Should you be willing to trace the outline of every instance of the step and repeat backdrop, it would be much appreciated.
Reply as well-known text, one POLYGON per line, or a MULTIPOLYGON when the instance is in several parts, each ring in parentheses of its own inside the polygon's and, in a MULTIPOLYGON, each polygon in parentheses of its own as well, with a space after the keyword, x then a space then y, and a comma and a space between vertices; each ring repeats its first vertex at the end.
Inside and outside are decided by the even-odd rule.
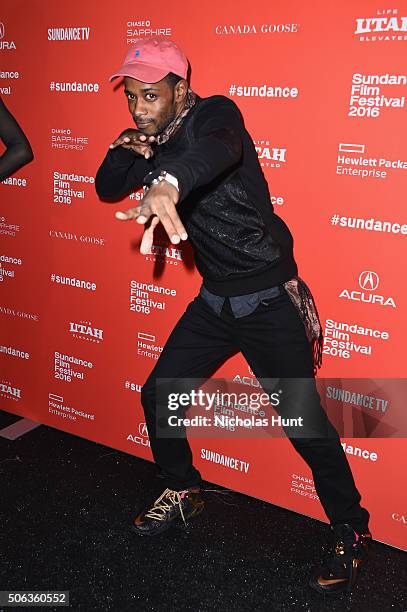
MULTIPOLYGON (((365 429, 363 434, 345 423, 341 440, 371 519, 371 529, 377 539, 406 550, 405 439, 399 436, 375 437, 375 428, 396 406, 385 395, 383 381, 406 378, 405 339, 406 311, 405 260, 407 232, 405 205, 407 158, 405 145, 407 84, 406 74, 407 0, 386 4, 363 0, 338 4, 317 0, 313 3, 209 1, 199 7, 194 3, 158 1, 146 9, 128 0, 113 4, 104 0, 69 2, 3 0, 0 17, 0 96, 24 130, 32 146, 35 160, 0 184, 0 408, 142 458, 152 459, 140 398, 141 387, 156 362, 172 328, 201 285, 188 243, 173 246, 159 232, 149 255, 140 255, 141 226, 115 219, 114 213, 139 203, 143 194, 136 190, 117 205, 100 201, 95 191, 94 176, 111 143, 125 127, 133 127, 121 82, 108 83, 108 77, 120 66, 128 47, 141 37, 160 36, 175 40, 184 50, 191 64, 191 87, 202 96, 221 94, 233 99, 242 111, 270 189, 273 206, 293 232, 300 274, 313 290, 325 332, 323 366, 319 372, 324 397, 336 402, 342 412, 358 410, 365 429), (357 393, 351 381, 365 380, 365 393, 357 393)), ((310 471, 286 439, 229 439, 216 438, 191 440, 196 465, 205 479, 326 522, 310 471)), ((232 378, 245 389, 259 385, 241 354, 226 362, 215 376, 232 378)))

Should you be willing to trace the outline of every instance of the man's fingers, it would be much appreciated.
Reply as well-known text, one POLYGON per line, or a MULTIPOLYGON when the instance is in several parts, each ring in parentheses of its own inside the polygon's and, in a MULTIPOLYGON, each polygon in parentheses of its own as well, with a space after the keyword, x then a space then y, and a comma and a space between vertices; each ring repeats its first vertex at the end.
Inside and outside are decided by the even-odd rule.
POLYGON ((123 220, 127 220, 131 219, 136 218, 136 214, 130 209, 131 210, 123 211, 118 211, 115 213, 115 217, 118 219, 123 220))
MULTIPOLYGON (((123 220, 127 220, 136 219, 137 221, 140 216, 140 212, 141 206, 136 206, 138 207, 127 209, 129 210, 123 211, 116 211, 115 216, 118 219, 123 220)), ((152 213, 148 214, 148 209, 147 211, 146 209, 144 217, 146 219, 142 222, 145 223, 151 215, 151 214, 152 213)))
POLYGON ((110 144, 109 148, 113 149, 114 148, 121 145, 126 142, 130 142, 130 139, 127 137, 122 136, 122 137, 117 138, 114 142, 110 144))
POLYGON ((141 224, 145 224, 150 218, 154 213, 149 203, 147 202, 140 204, 138 211, 139 213, 136 219, 137 223, 141 224))
POLYGON ((164 227, 168 236, 173 244, 178 244, 181 240, 181 235, 186 235, 186 231, 174 207, 174 208, 169 211, 164 208, 155 210, 155 213, 159 216, 160 220, 164 227))
POLYGON ((159 217, 166 230, 170 240, 174 243, 178 243, 182 240, 186 240, 188 237, 186 230, 176 210, 175 205, 171 203, 165 206, 161 205, 157 205, 154 211, 159 217), (173 232, 170 235, 169 231, 173 232))
POLYGON ((154 229, 158 224, 160 220, 157 216, 154 216, 149 227, 144 232, 141 243, 140 248, 140 252, 143 254, 147 254, 151 252, 151 248, 153 244, 154 229))
POLYGON ((167 212, 163 211, 160 215, 160 219, 169 238, 172 244, 177 244, 180 242, 180 238, 177 233, 170 217, 167 212))
POLYGON ((122 147, 129 150, 132 150, 137 153, 144 156, 146 159, 150 158, 153 154, 151 147, 145 144, 140 143, 138 144, 126 143, 122 143, 122 147))
POLYGON ((174 206, 174 208, 169 211, 171 218, 178 236, 179 236, 181 240, 186 240, 188 237, 186 230, 174 206))
MULTIPOLYGON (((152 143, 156 140, 155 136, 150 136, 148 137, 144 134, 138 132, 135 130, 130 134, 123 134, 117 138, 114 142, 110 144, 109 148, 113 149, 119 146, 128 145, 131 147, 139 147, 143 144, 147 145, 147 149, 151 156, 153 152, 151 148, 147 143, 152 143)), ((136 151, 144 155, 144 150, 138 150, 136 151)))

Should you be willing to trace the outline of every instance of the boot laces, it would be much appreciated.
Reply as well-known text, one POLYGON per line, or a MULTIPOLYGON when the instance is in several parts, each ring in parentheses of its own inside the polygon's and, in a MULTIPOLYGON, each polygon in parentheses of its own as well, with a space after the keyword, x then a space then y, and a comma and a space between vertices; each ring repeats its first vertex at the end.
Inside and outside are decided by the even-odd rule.
POLYGON ((349 578, 352 570, 352 564, 354 557, 358 557, 359 550, 358 541, 354 541, 345 539, 337 539, 333 548, 333 556, 327 560, 327 567, 332 577, 339 572, 341 573, 347 570, 349 573, 349 578))
POLYGON ((145 517, 154 519, 160 521, 164 520, 167 512, 175 505, 179 505, 180 514, 186 527, 186 523, 182 506, 182 500, 188 491, 179 492, 166 488, 160 497, 156 499, 152 507, 145 515, 145 517))

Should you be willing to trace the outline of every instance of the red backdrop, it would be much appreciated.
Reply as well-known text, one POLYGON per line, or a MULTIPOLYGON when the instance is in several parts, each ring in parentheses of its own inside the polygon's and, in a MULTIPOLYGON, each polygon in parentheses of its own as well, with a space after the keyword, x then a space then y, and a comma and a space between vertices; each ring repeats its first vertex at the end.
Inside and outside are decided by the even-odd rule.
MULTIPOLYGON (((120 65, 129 44, 139 36, 163 35, 174 39, 184 49, 192 66, 192 86, 200 95, 223 94, 237 101, 256 144, 277 212, 292 229, 300 274, 312 288, 327 332, 322 377, 405 378, 404 343, 406 288, 400 281, 407 230, 405 215, 406 160, 404 146, 407 83, 404 72, 407 37, 406 1, 389 10, 367 0, 338 5, 317 0, 310 6, 298 1, 248 4, 208 0, 203 9, 184 2, 158 2, 143 10, 127 0, 115 4, 102 0, 77 3, 4 0, 0 17, 1 95, 29 137, 36 159, 0 185, 1 279, 0 287, 1 359, 0 393, 2 409, 151 460, 138 393, 176 321, 201 284, 188 245, 167 250, 159 236, 150 256, 139 254, 140 227, 115 220, 114 212, 136 202, 139 194, 117 206, 100 202, 94 190, 93 178, 110 142, 125 128, 132 125, 122 91, 107 78, 120 65), (173 290, 165 295, 150 291, 148 297, 163 304, 143 312, 132 310, 132 280, 173 290), (334 324, 343 331, 348 323, 348 348, 335 345, 334 324), (59 284, 57 275, 88 281, 87 288, 59 284), (375 338, 363 333, 366 328, 375 330, 375 338), (285 95, 275 95, 280 86, 285 95)), ((286 440, 193 440, 194 461, 204 478, 322 520, 327 520, 315 494, 310 470, 286 440), (222 455, 240 460, 238 470, 216 462, 222 455)), ((376 539, 407 549, 405 487, 401 482, 406 439, 343 439, 355 477, 371 516, 371 527, 376 539), (361 448, 360 454, 351 454, 351 447, 361 448)), ((228 361, 216 375, 241 376, 249 386, 254 378, 240 355, 228 361)))

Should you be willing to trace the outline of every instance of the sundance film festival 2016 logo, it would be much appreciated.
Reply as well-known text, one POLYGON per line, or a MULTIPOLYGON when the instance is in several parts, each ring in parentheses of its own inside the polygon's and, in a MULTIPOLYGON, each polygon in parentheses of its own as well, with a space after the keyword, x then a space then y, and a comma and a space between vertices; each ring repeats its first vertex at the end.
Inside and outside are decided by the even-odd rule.
POLYGON ((23 260, 20 258, 9 256, 4 254, 0 254, 0 283, 4 281, 5 279, 10 278, 15 278, 15 270, 11 266, 20 266, 23 264, 23 260))
POLYGON ((396 7, 395 9, 383 9, 377 10, 376 17, 372 17, 356 18, 356 25, 354 33, 363 42, 407 40, 407 17, 398 15, 399 11, 396 7))
POLYGON ((86 374, 86 369, 93 369, 94 366, 92 362, 72 355, 63 354, 55 350, 54 355, 54 377, 57 379, 63 380, 70 383, 74 380, 85 380, 86 374), (83 372, 78 368, 86 368, 83 372))
POLYGON ((384 296, 375 292, 379 285, 379 275, 375 272, 370 270, 366 270, 361 272, 358 279, 360 290, 355 290, 343 289, 339 296, 339 297, 355 301, 386 306, 396 307, 393 297, 384 296))
POLYGON ((83 185, 94 184, 95 180, 93 176, 81 175, 71 172, 65 172, 53 171, 53 202, 57 204, 71 204, 85 198, 86 190, 81 188, 83 185))
POLYGON ((355 355, 360 355, 370 357, 373 351, 375 341, 388 341, 390 337, 389 331, 366 327, 354 322, 350 323, 327 318, 324 325, 324 339, 323 354, 333 357, 348 359, 355 355))
POLYGON ((6 35, 6 31, 5 26, 3 22, 0 22, 0 49, 5 50, 15 50, 16 46, 14 41, 5 40, 6 35))
MULTIPOLYGON (((20 77, 20 73, 17 71, 11 71, 7 70, 9 71, 0 71, 0 79, 17 79, 20 77)), ((12 91, 11 89, 11 85, 8 85, 4 87, 2 85, 0 88, 0 94, 3 95, 11 95, 12 91)))
POLYGON ((353 73, 352 78, 348 117, 353 117, 378 118, 381 114, 383 109, 401 109, 405 108, 406 98, 404 92, 394 92, 394 86, 407 86, 407 75, 403 74, 369 74, 353 73), (386 90, 389 86, 391 87, 390 93, 386 90))
POLYGON ((160 299, 160 296, 169 297, 176 297, 177 293, 176 289, 164 287, 153 283, 146 283, 135 280, 130 280, 130 300, 129 309, 133 312, 146 314, 150 314, 151 310, 165 310, 166 306, 166 299, 160 299))

